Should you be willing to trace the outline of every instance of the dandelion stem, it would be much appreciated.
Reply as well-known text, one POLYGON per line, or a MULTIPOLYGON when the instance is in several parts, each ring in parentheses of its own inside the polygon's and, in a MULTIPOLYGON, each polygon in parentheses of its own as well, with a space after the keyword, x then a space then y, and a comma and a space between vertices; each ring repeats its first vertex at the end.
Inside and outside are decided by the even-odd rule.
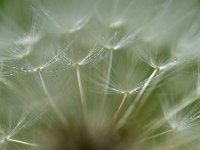
MULTIPOLYGON (((112 66, 113 56, 113 52, 111 49, 109 57, 109 61, 107 73, 105 87, 105 93, 107 93, 110 81, 111 73, 112 66)), ((107 98, 107 94, 106 94, 103 99, 102 107, 102 111, 105 107, 103 106, 105 106, 106 98, 107 98)))
POLYGON ((143 95, 146 89, 151 81, 159 70, 160 69, 156 68, 154 70, 147 80, 139 93, 135 99, 130 105, 127 109, 124 114, 119 121, 116 126, 117 129, 121 128, 125 123, 133 110, 134 110, 136 105, 139 101, 143 95))
POLYGON ((120 104, 115 114, 114 113, 114 117, 113 117, 111 122, 114 123, 115 123, 115 119, 116 120, 119 113, 125 101, 127 96, 128 96, 128 93, 124 93, 124 95, 120 104))
POLYGON ((156 134, 143 139, 140 141, 138 142, 141 143, 148 140, 161 136, 171 132, 175 131, 175 129, 171 129, 157 134, 156 134))
POLYGON ((109 59, 108 62, 109 60, 108 65, 106 76, 106 81, 104 86, 105 90, 104 88, 105 93, 103 97, 102 96, 102 101, 100 109, 100 111, 102 111, 102 113, 100 115, 100 117, 103 117, 104 115, 105 110, 106 106, 105 108, 106 104, 107 94, 110 82, 111 72, 113 60, 113 50, 110 50, 109 58, 107 59, 109 59))
POLYGON ((12 142, 18 143, 31 146, 38 147, 39 145, 27 142, 22 141, 9 138, 8 138, 5 140, 12 142))
POLYGON ((200 63, 198 58, 198 66, 197 79, 197 95, 199 95, 200 93, 200 63))
POLYGON ((81 80, 80 73, 79 65, 76 66, 76 71, 78 83, 78 86, 80 94, 80 99, 79 100, 81 101, 79 101, 81 113, 84 121, 85 121, 85 119, 86 113, 84 108, 85 106, 85 102, 83 88, 81 80))
POLYGON ((56 106, 54 102, 53 101, 53 100, 48 91, 45 84, 44 80, 40 71, 38 71, 39 77, 44 91, 48 99, 50 104, 57 115, 61 121, 65 124, 66 124, 66 119, 65 118, 60 111, 56 106))

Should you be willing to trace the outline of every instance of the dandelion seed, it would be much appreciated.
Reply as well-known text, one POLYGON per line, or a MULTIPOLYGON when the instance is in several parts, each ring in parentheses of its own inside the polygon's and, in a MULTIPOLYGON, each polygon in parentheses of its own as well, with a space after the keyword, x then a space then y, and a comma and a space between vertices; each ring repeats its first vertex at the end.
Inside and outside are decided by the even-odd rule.
POLYGON ((27 142, 13 139, 9 138, 6 138, 5 141, 13 142, 22 144, 30 146, 38 147, 39 145, 27 142))
POLYGON ((45 93, 48 98, 50 104, 55 112, 58 116, 61 121, 65 124, 66 124, 66 120, 62 113, 60 111, 55 104, 52 98, 49 93, 44 81, 43 77, 41 73, 41 68, 36 68, 36 72, 39 74, 39 78, 40 78, 43 89, 45 93))
POLYGON ((91 17, 92 16, 87 16, 84 18, 82 18, 74 23, 73 27, 69 30, 69 33, 73 33, 78 31, 82 29, 89 21, 91 17))
POLYGON ((139 93, 135 99, 130 105, 125 112, 118 122, 116 126, 117 129, 121 128, 125 123, 130 115, 131 115, 132 111, 134 110, 136 105, 139 101, 143 95, 147 87, 151 81, 159 71, 159 70, 157 67, 149 77, 143 86, 139 93))
POLYGON ((122 107, 125 102, 127 95, 128 97, 128 92, 124 92, 124 95, 122 100, 117 110, 112 119, 112 123, 114 123, 116 119, 117 118, 120 111, 122 107))

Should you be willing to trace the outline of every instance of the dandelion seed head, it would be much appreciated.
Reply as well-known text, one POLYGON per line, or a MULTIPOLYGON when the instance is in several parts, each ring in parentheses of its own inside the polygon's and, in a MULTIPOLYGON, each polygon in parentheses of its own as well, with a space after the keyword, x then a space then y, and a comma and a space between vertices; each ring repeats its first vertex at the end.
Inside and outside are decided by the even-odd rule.
POLYGON ((100 0, 96 1, 90 0, 61 0, 56 2, 47 0, 37 0, 32 1, 22 0, 13 3, 12 0, 7 0, 0 4, 1 11, 0 16, 0 109, 0 149, 7 150, 30 149, 55 150, 72 149, 79 150, 83 149, 94 150, 147 149, 151 150, 170 149, 191 149, 190 144, 199 149, 198 140, 200 136, 199 132, 200 121, 199 100, 200 90, 199 67, 199 42, 199 5, 197 0, 186 1, 160 0, 100 0))

